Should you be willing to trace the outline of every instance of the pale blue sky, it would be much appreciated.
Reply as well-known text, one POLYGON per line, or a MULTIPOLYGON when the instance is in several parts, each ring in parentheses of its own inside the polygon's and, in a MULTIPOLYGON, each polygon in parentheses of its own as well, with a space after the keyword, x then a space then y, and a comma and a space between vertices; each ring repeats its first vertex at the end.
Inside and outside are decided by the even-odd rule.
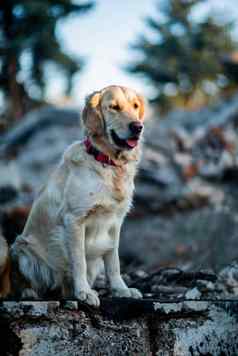
MULTIPOLYGON (((87 58, 87 63, 83 72, 75 76, 75 87, 73 93, 73 100, 76 105, 80 105, 87 94, 95 90, 111 84, 121 84, 133 87, 146 95, 150 95, 151 89, 145 81, 129 74, 125 73, 121 67, 127 63, 132 59, 134 54, 128 48, 128 44, 133 42, 139 33, 147 31, 143 20, 146 16, 156 14, 155 5, 159 0, 97 0, 97 4, 94 10, 84 16, 72 17, 67 20, 58 27, 58 34, 62 41, 64 47, 70 53, 81 55, 87 58)), ((207 0, 208 6, 213 13, 217 11, 223 14, 228 13, 232 13, 238 20, 238 0, 207 0)), ((57 73, 52 72, 48 74, 51 78, 48 93, 48 97, 53 100, 57 98, 62 88, 62 83, 57 73)), ((198 9, 196 16, 202 15, 207 9, 203 6, 198 9)))

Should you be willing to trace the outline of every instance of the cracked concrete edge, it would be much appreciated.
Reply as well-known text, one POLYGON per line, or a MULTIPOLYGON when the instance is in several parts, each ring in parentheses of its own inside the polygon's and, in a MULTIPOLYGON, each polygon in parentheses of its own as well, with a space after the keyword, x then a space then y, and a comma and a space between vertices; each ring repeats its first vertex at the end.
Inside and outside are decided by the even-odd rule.
MULTIPOLYGON (((238 301, 196 301, 192 300, 175 303, 171 303, 159 301, 151 301, 152 309, 148 309, 139 316, 120 321, 111 319, 99 312, 94 315, 91 310, 74 309, 74 304, 69 308, 63 309, 60 302, 56 301, 46 302, 15 302, 11 301, 3 302, 0 309, 0 322, 9 336, 12 332, 18 340, 20 356, 36 356, 41 355, 50 356, 93 355, 107 355, 118 356, 128 354, 143 356, 154 355, 173 356, 198 356, 203 354, 220 355, 238 355, 237 331, 238 327, 238 301)), ((8 354, 14 355, 7 349, 8 354)), ((9 341, 9 348, 13 347, 9 341)))

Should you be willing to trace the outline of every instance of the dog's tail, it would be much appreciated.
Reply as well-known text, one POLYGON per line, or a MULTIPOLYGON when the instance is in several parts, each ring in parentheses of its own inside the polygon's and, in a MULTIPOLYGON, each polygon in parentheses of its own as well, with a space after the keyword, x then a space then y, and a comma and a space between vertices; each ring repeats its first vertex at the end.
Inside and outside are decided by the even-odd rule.
POLYGON ((6 297, 10 294, 11 288, 11 281, 10 277, 11 273, 11 266, 9 252, 8 244, 0 232, 0 298, 4 298, 6 297))

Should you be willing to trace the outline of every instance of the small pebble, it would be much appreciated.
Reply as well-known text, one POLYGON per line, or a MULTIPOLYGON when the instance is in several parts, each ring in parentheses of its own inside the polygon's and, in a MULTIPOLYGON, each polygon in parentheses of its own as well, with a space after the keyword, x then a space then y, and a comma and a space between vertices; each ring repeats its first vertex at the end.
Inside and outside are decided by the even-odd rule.
POLYGON ((192 289, 190 289, 188 290, 185 295, 185 299, 192 299, 190 300, 200 299, 201 295, 201 293, 196 287, 192 289))

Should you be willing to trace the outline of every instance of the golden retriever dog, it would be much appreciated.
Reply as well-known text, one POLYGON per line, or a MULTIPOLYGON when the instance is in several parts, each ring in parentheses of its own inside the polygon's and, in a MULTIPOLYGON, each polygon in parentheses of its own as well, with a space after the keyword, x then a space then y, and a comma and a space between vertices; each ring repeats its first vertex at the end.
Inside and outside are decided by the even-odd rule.
POLYGON ((131 205, 134 186, 134 181, 141 150, 141 135, 143 130, 144 110, 144 99, 134 91, 128 88, 116 85, 107 87, 87 97, 82 117, 85 128, 85 140, 81 142, 75 142, 65 151, 60 162, 35 201, 22 234, 18 236, 10 251, 10 255, 14 271, 21 276, 21 287, 17 288, 17 281, 13 279, 14 289, 13 294, 17 294, 21 288, 21 297, 44 298, 48 292, 56 290, 60 291, 60 295, 65 298, 74 297, 93 306, 99 306, 100 301, 97 293, 92 287, 97 276, 104 266, 106 275, 113 295, 120 297, 142 298, 141 293, 136 289, 127 287, 121 276, 118 250, 121 225, 131 205))

